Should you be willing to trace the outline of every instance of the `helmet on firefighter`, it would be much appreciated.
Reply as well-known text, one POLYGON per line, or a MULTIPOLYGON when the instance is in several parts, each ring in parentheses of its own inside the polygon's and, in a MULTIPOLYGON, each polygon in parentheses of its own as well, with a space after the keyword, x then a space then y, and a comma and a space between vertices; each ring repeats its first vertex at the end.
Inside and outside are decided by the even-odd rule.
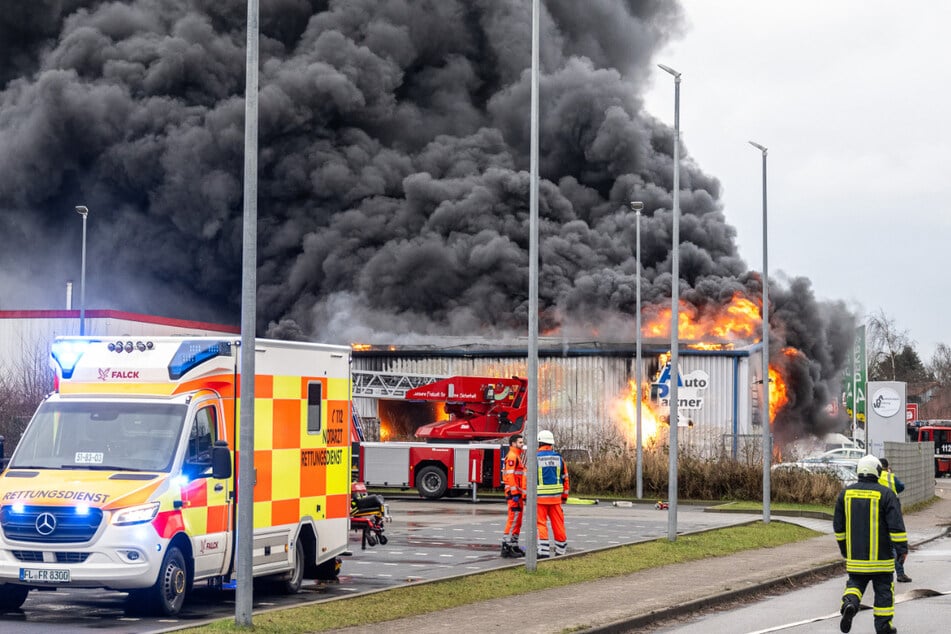
POLYGON ((554 445, 554 437, 552 432, 548 430, 542 430, 538 432, 537 440, 539 444, 554 445))
POLYGON ((874 476, 876 478, 880 477, 881 465, 878 458, 872 455, 866 455, 859 460, 857 466, 857 474, 861 476, 862 475, 874 476))

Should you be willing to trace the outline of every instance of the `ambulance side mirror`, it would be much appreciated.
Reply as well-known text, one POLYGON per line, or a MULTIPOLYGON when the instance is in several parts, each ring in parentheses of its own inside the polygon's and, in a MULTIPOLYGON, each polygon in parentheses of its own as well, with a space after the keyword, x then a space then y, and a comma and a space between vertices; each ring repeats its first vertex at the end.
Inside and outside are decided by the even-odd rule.
POLYGON ((214 443, 212 450, 212 477, 218 479, 223 479, 230 478, 232 474, 231 452, 227 442, 219 440, 214 443))

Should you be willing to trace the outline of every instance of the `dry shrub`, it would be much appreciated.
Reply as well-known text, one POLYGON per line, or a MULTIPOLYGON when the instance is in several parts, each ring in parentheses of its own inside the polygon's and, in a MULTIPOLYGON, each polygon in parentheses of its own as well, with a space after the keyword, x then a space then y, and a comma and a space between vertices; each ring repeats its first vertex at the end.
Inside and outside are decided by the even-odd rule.
MULTIPOLYGON (((678 454, 678 498, 692 500, 762 500, 763 465, 722 456, 716 459, 701 458, 688 452, 678 454)), ((632 498, 636 496, 636 460, 633 454, 614 456, 607 456, 589 463, 569 463, 572 492, 579 496, 612 495, 632 498)), ((842 486, 834 477, 823 474, 784 472, 772 472, 770 483, 771 501, 778 502, 832 504, 842 486)), ((643 452, 643 493, 646 498, 666 499, 668 495, 669 454, 662 450, 643 452)))

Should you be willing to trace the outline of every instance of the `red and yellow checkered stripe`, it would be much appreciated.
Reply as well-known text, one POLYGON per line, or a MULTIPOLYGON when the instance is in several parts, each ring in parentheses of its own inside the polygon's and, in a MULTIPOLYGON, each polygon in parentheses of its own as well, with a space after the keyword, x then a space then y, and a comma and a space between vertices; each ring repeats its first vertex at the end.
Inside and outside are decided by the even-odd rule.
POLYGON ((298 524, 302 517, 311 517, 315 520, 330 518, 345 518, 349 516, 350 465, 349 423, 350 407, 348 378, 284 376, 258 376, 255 385, 255 468, 257 479, 254 490, 254 528, 298 524), (308 385, 315 382, 321 383, 320 433, 309 433, 307 425, 308 385))

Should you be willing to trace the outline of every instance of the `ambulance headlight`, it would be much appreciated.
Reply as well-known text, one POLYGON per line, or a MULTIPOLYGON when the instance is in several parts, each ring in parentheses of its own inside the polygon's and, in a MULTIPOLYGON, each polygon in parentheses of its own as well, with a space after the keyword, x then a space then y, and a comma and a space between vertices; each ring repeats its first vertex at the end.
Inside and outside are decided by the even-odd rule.
POLYGON ((112 518, 112 524, 119 526, 124 526, 137 524, 151 521, 155 518, 159 510, 160 506, 159 502, 150 503, 128 508, 115 513, 112 518))

